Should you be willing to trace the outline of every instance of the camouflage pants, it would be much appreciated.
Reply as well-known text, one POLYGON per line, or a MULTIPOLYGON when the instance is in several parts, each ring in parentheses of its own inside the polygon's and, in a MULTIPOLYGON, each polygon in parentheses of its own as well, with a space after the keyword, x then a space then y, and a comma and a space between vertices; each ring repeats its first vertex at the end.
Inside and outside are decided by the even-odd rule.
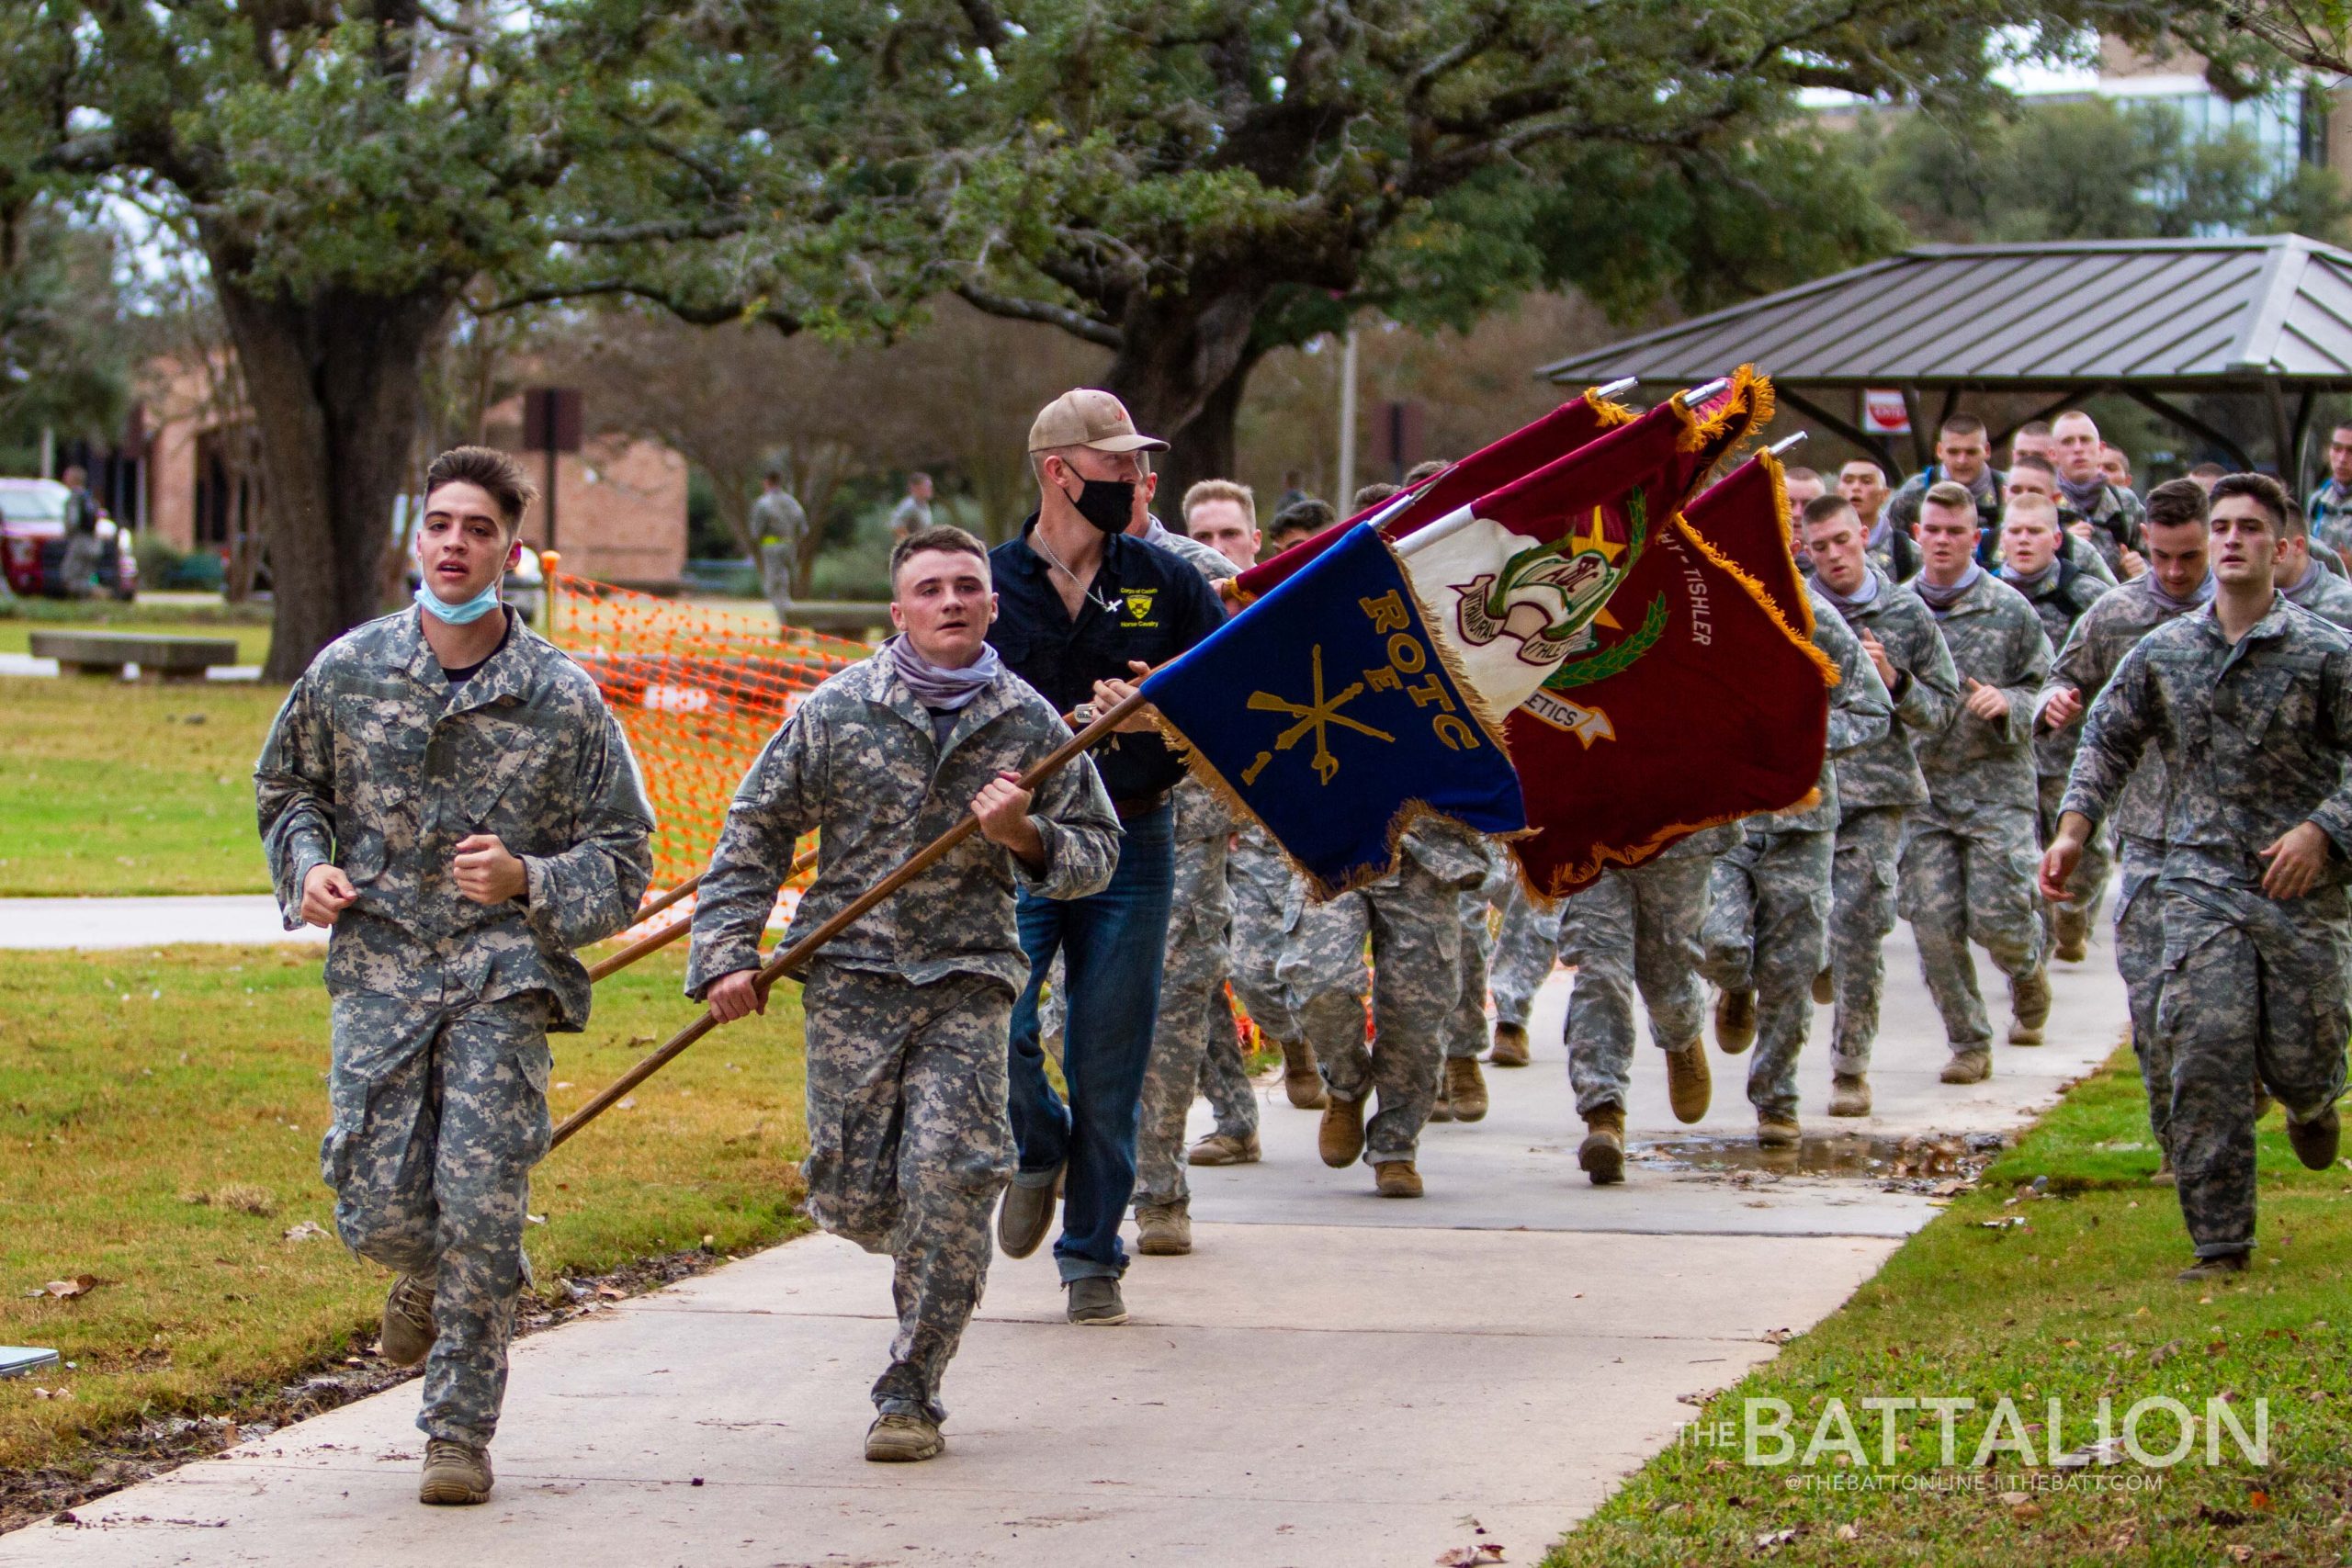
POLYGON ((1954 1051, 1986 1049, 1992 1039, 1991 1029, 1968 947, 1971 939, 1985 948, 2002 973, 2013 981, 2035 969, 2041 962, 2033 815, 2024 807, 1979 806, 1962 812, 1940 812, 1931 806, 1915 812, 1905 838, 1900 875, 1900 912, 1913 923, 1924 978, 1943 1021, 1948 1042, 1954 1051))
POLYGON ((1295 1009, 1277 972, 1289 924, 1286 919, 1295 880, 1291 870, 1260 829, 1253 826, 1239 832, 1228 856, 1228 886, 1233 909, 1230 947, 1231 981, 1235 996, 1269 1042, 1296 1041, 1304 1037, 1295 1009))
POLYGON ((1490 964, 1490 984, 1498 1023, 1526 1027, 1533 998, 1558 961, 1562 911, 1557 905, 1546 910, 1514 880, 1506 895, 1490 964))
POLYGON ((1794 1114, 1798 1105, 1797 1062, 1812 1027, 1811 981, 1825 964, 1835 836, 1832 832, 1750 829, 1742 844, 1719 856, 1711 874, 1709 908, 1702 931, 1702 974, 1725 990, 1752 989, 1757 994, 1757 1036, 1748 1065, 1747 1097, 1757 1111, 1794 1114))
MULTIPOLYGON (((2064 924, 2077 923, 2086 927, 2116 864, 2109 827, 2103 822, 2087 841, 2077 867, 2068 885, 2071 897, 2063 907, 2042 898, 2040 903, 2045 934, 2052 938, 2064 924)), ((2037 781, 2038 798, 2036 818, 2038 845, 2045 850, 2054 835, 2068 777, 2063 774, 2040 776, 2037 781)))
POLYGON ((1446 1022, 1459 998, 1462 933, 1456 888, 1444 884, 1408 854, 1390 874, 1356 892, 1301 910, 1279 965, 1332 1096, 1359 1101, 1377 1091, 1379 1107, 1367 1124, 1364 1159, 1370 1164, 1412 1159, 1437 1091, 1446 1022), (1367 1046, 1363 1030, 1364 945, 1368 938, 1372 950, 1373 1042, 1367 1046))
POLYGON ((1612 868, 1562 906, 1561 958, 1577 968, 1566 1023, 1569 1077, 1580 1116, 1604 1104, 1626 1106, 1634 1046, 1635 989, 1649 1011, 1653 1038, 1661 1048, 1679 1049, 1701 1038, 1705 998, 1697 972, 1712 855, 1697 852, 1670 852, 1631 870, 1612 868))
POLYGON ((1219 832, 1210 837, 1189 839, 1175 844, 1172 892, 1159 1009, 1141 1093, 1134 1202, 1138 1206, 1173 1203, 1188 1198, 1184 1130, 1189 1111, 1204 1079, 1213 1031, 1220 1021, 1227 964, 1227 931, 1229 920, 1226 834, 1219 832))
POLYGON ((1490 1044, 1487 1009, 1489 962, 1495 939, 1489 922, 1489 898, 1484 888, 1457 895, 1460 943, 1460 986, 1455 1004, 1448 1014, 1443 1032, 1443 1056, 1476 1059, 1490 1044))
POLYGON ((1832 896, 1828 949, 1835 992, 1832 1045, 1832 1070, 1838 1075, 1866 1075, 1879 1023, 1884 980, 1883 942, 1894 928, 1900 852, 1908 807, 1886 806, 1845 810, 1836 833, 1831 874, 1832 896))
POLYGON ((926 985, 820 963, 805 988, 808 1156, 804 1164, 809 1213, 823 1229, 894 1258, 893 1292, 899 1324, 888 1365, 871 1394, 881 1413, 946 1416, 939 1398, 942 1378, 981 1295, 991 1254, 989 1212, 1016 1165, 1007 1107, 1008 1041, 1014 998, 999 981, 963 975, 926 985))
POLYGON ((2200 1258, 2242 1251, 2254 1246, 2256 1181, 2253 1084, 2257 1077, 2294 1121, 2311 1118, 2333 1103, 2346 1087, 2346 1041, 2352 1029, 2345 976, 2348 927, 2346 890, 2327 886, 2291 902, 2274 900, 2253 889, 2181 883, 2163 886, 2164 975, 2157 1008, 2157 1032, 2170 1052, 2170 1144, 2184 1221, 2200 1258))
POLYGON ((427 1359, 419 1428, 431 1437, 486 1446, 495 1435, 505 1383, 514 1305, 527 1268, 522 1248, 531 1169, 545 1154, 551 1131, 545 1096, 551 1059, 546 1038, 548 1000, 535 992, 495 1001, 445 1007, 365 994, 334 997, 329 1091, 334 1118, 322 1148, 322 1178, 336 1195, 334 1220, 345 1245, 368 1260, 434 1281, 435 1339, 427 1359))
POLYGON ((1256 1089, 1249 1076, 1231 995, 1224 986, 1216 988, 1211 999, 1200 1091, 1210 1101, 1216 1133, 1244 1141, 1256 1134, 1259 1128, 1259 1106, 1256 1089))
POLYGON ((2117 967, 2126 986, 2132 1043, 2148 1100, 2151 1127, 2160 1149, 2165 1148, 2171 1107, 2171 1055, 2157 1030, 2157 1004, 2164 976, 2165 938, 2164 900, 2156 883, 2163 859, 2163 846, 2128 838, 2121 842, 2120 887, 2114 926, 2117 967))

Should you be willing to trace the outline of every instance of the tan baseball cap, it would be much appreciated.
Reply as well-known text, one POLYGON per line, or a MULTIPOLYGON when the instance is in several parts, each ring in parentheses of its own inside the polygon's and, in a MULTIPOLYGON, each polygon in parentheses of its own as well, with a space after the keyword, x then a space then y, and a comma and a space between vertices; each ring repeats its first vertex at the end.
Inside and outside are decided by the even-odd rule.
POLYGON ((1160 451, 1169 449, 1168 442, 1138 434, 1126 409, 1115 396, 1099 389, 1080 388, 1068 391, 1046 406, 1036 416, 1029 434, 1028 448, 1031 453, 1082 446, 1104 452, 1160 451))

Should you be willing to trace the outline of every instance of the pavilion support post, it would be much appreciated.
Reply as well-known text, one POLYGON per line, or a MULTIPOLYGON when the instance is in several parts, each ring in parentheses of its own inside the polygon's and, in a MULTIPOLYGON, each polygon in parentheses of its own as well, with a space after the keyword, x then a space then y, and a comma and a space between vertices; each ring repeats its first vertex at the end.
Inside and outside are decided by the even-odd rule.
POLYGON ((1904 400, 1909 431, 1910 445, 1917 470, 1924 471, 1931 463, 1931 445, 1925 426, 1921 400, 1917 386, 1906 381, 1900 389, 1904 400))
POLYGON ((2249 455, 2230 436, 2152 391, 2127 385, 2121 389, 2123 394, 2177 426, 2217 446, 2231 457, 2239 469, 2251 470, 2255 466, 2249 455))
POLYGON ((2291 426, 2281 385, 2277 377, 2267 378, 2264 383, 2265 397, 2270 412, 2278 477, 2292 489, 2296 481, 2294 444, 2291 426))
POLYGON ((1887 472, 1890 483, 1898 483, 1905 476, 1900 465, 1894 461, 1886 444, 1863 431, 1852 422, 1839 416, 1784 384, 1775 383, 1775 398, 1805 414, 1810 421, 1832 431, 1872 456, 1887 472))

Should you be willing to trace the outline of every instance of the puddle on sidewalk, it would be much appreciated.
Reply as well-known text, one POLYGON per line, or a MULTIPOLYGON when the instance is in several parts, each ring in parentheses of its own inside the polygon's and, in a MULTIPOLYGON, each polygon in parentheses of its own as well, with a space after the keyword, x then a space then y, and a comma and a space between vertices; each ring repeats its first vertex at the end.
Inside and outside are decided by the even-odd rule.
POLYGON ((1629 1146, 1628 1160, 1645 1168, 1725 1179, 1741 1186, 1794 1177, 1859 1179, 1878 1183, 1884 1190, 1928 1192, 1972 1181, 2000 1152, 2006 1142, 1998 1134, 1891 1136, 1842 1133, 1806 1134, 1795 1148, 1763 1148, 1751 1136, 1646 1140, 1629 1146))

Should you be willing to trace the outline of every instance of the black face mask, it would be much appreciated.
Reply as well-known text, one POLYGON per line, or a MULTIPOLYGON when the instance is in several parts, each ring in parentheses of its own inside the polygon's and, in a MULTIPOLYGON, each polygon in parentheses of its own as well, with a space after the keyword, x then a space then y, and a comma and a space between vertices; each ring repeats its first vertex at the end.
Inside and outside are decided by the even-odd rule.
POLYGON ((1081 516, 1105 535, 1114 535, 1124 532, 1132 520, 1136 483, 1129 481, 1108 481, 1087 479, 1073 504, 1081 516))

